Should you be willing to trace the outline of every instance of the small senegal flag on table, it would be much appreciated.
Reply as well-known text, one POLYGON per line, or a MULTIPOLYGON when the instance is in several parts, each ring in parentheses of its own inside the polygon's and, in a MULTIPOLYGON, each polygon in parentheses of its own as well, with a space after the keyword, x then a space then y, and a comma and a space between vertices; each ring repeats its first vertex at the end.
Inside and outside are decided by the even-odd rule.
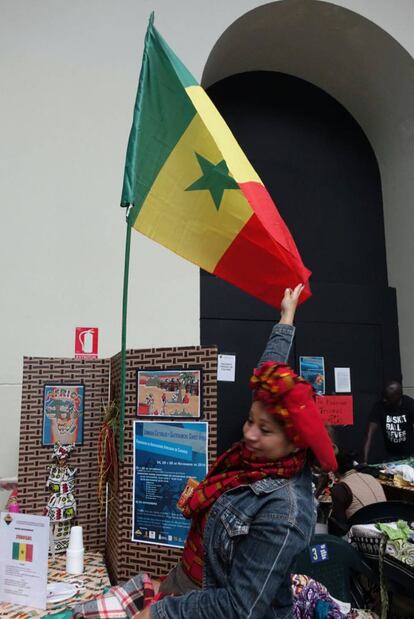
POLYGON ((278 308, 285 288, 305 283, 301 302, 310 296, 309 280, 310 272, 304 265, 291 235, 266 189, 223 119, 205 92, 156 30, 151 16, 146 36, 142 65, 126 159, 121 205, 129 206, 128 223, 137 230, 188 260, 278 308))
POLYGON ((33 545, 31 544, 21 543, 17 542, 13 542, 12 551, 12 559, 20 561, 31 562, 33 561, 33 545))

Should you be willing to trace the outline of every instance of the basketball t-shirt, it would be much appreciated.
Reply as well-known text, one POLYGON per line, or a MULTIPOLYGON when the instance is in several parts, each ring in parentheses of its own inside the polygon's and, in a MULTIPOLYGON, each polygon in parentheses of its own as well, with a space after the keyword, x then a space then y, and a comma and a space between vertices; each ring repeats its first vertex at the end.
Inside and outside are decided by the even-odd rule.
POLYGON ((387 450, 390 454, 403 457, 406 456, 414 455, 414 432, 413 428, 414 418, 414 400, 407 396, 403 395, 398 406, 391 408, 382 401, 377 402, 372 409, 369 421, 379 424, 382 430, 387 450))

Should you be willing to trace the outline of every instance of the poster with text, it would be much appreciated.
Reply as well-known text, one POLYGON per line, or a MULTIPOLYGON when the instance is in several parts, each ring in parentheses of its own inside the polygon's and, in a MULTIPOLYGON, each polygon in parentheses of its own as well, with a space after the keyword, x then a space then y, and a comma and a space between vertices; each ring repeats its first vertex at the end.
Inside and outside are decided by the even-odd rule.
POLYGON ((0 517, 0 601, 20 605, 21 611, 9 612, 0 610, 0 616, 9 617, 23 617, 40 616, 45 613, 25 613, 23 607, 27 606, 45 610, 47 598, 48 558, 50 519, 46 516, 1 512, 0 517))
POLYGON ((134 471, 132 541, 183 548, 191 522, 183 516, 176 505, 186 485, 189 478, 200 482, 207 474, 207 448, 208 426, 207 422, 180 422, 134 421, 134 471))
POLYGON ((180 417, 199 418, 201 414, 201 369, 181 369, 172 370, 137 370, 137 416, 180 417))
POLYGON ((324 357, 318 356, 300 356, 300 375, 311 384, 318 395, 325 395, 325 378, 324 357))

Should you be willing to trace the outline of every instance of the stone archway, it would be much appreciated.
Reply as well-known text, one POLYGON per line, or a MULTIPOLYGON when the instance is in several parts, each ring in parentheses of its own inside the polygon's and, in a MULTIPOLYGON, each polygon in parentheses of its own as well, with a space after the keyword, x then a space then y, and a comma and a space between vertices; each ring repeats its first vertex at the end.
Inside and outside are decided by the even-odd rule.
POLYGON ((411 327, 411 316, 414 299, 414 268, 410 253, 413 231, 411 205, 414 201, 414 176, 412 172, 414 161, 414 59, 396 40, 373 22, 354 12, 334 4, 317 0, 281 0, 258 7, 239 18, 220 37, 211 52, 205 67, 202 82, 205 87, 236 73, 263 70, 287 73, 311 82, 337 99, 353 116, 365 132, 376 154, 381 174, 383 197, 389 283, 397 288, 399 313, 401 355, 405 389, 414 393, 414 331, 411 327))

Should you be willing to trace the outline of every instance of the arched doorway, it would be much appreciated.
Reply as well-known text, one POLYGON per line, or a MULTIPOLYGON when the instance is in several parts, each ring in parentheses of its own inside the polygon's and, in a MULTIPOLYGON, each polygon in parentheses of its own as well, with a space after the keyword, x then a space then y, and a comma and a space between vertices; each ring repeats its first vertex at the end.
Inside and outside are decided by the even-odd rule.
MULTIPOLYGON (((382 100, 375 108, 373 98, 382 82, 384 89, 392 78, 389 58, 399 56, 404 67, 413 60, 394 40, 372 23, 354 13, 328 3, 285 0, 260 7, 240 18, 221 37, 212 52, 204 72, 203 81, 252 159, 253 163, 267 185, 294 235, 307 265, 314 270, 314 299, 302 309, 295 354, 325 354, 328 374, 338 365, 350 365, 356 406, 356 425, 342 432, 343 442, 355 445, 355 439, 361 442, 369 407, 378 394, 384 376, 396 376, 399 372, 398 330, 394 290, 388 288, 381 208, 381 184, 370 142, 374 145, 382 176, 383 191, 387 200, 393 179, 384 179, 384 161, 391 159, 389 106, 382 100), (336 181, 331 173, 320 175, 313 188, 311 209, 302 209, 309 196, 304 185, 309 184, 318 165, 325 170, 342 159, 325 157, 323 147, 310 167, 305 160, 311 151, 291 138, 295 135, 309 145, 313 130, 323 138, 323 118, 310 94, 313 84, 321 86, 327 101, 331 93, 352 113, 341 117, 324 107, 330 137, 346 134, 354 116, 364 128, 349 134, 366 147, 364 156, 348 143, 336 181), (368 43, 376 50, 380 42, 388 60, 381 65, 380 75, 367 74, 372 48, 361 57, 361 47, 368 43), (270 82, 264 85, 263 71, 273 71, 274 101, 269 105, 270 82), (293 87, 292 77, 280 75, 282 71, 305 79, 311 84, 298 80, 293 87), (362 167, 353 166, 356 151, 362 167), (290 121, 281 112, 284 105, 290 114, 290 121), (249 154, 249 138, 256 149, 249 154), (288 82, 292 95, 285 97, 288 82), (257 113, 253 123, 252 110, 256 106, 257 113), (345 201, 334 199, 340 192, 345 201), (359 299, 359 308, 355 307, 355 296, 359 299), (277 125, 281 131, 276 136, 274 129, 277 125), (246 92, 255 92, 253 100, 246 92), (365 175, 369 182, 360 184, 365 175), (303 194, 297 197, 302 184, 303 194)), ((230 351, 241 344, 238 351, 240 386, 220 385, 222 427, 218 429, 221 447, 225 447, 236 435, 249 398, 245 381, 263 343, 274 315, 272 311, 209 278, 201 278, 201 336, 203 342, 218 340, 213 334, 222 333, 221 349, 230 351), (242 349, 249 351, 244 359, 242 349)), ((334 386, 327 375, 328 391, 334 386)))

